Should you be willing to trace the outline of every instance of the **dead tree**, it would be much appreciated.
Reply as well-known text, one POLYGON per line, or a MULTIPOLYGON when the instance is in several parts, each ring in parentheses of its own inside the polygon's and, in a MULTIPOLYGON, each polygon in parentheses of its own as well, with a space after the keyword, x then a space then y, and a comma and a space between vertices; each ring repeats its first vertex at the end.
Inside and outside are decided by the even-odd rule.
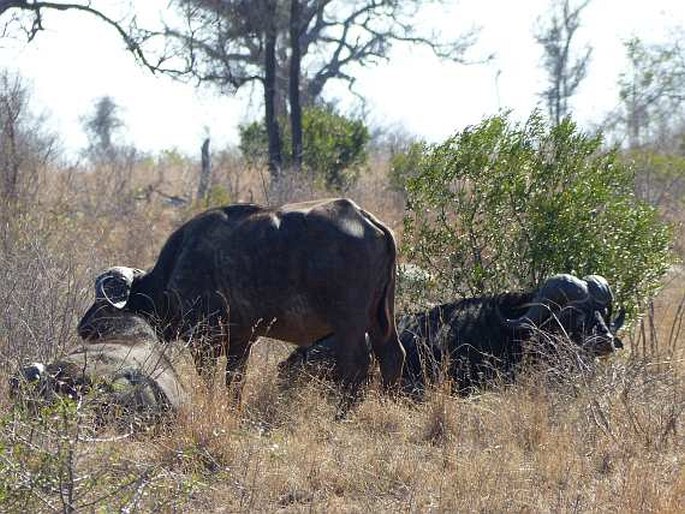
POLYGON ((586 46, 578 58, 572 60, 572 42, 577 30, 580 26, 580 16, 583 9, 588 5, 590 0, 585 0, 576 7, 571 7, 571 0, 553 0, 553 4, 547 19, 541 22, 541 26, 535 34, 535 39, 544 48, 543 66, 548 76, 548 87, 540 94, 547 102, 549 117, 556 126, 569 112, 568 101, 575 93, 580 83, 586 76, 588 66, 592 51, 592 47, 586 46))
POLYGON ((209 189, 209 185, 211 181, 211 173, 212 173, 209 148, 210 144, 210 139, 206 138, 203 143, 201 149, 201 170, 197 196, 198 201, 203 201, 207 199, 209 189))

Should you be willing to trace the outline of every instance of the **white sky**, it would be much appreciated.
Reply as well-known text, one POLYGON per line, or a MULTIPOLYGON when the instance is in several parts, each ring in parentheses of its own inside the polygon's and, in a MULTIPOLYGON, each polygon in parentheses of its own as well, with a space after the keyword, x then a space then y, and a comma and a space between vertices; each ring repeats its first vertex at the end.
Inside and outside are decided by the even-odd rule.
MULTIPOLYGON (((135 64, 115 32, 93 18, 71 13, 58 13, 46 18, 46 29, 31 44, 0 38, 0 67, 18 70, 32 85, 36 109, 47 114, 69 150, 75 152, 86 145, 80 118, 92 109, 95 98, 110 94, 123 109, 122 116, 128 129, 127 139, 145 151, 175 148, 187 153, 196 153, 207 131, 211 135, 214 149, 237 141, 237 124, 263 116, 260 106, 261 90, 256 88, 252 100, 247 89, 237 97, 218 97, 212 90, 196 88, 152 75, 135 64)), ((398 126, 434 142, 501 109, 512 109, 516 117, 524 119, 539 102, 538 94, 544 87, 544 75, 540 68, 541 50, 531 35, 537 18, 546 11, 550 0, 462 0, 455 5, 424 10, 420 21, 454 34, 474 25, 483 27, 474 56, 495 53, 495 60, 487 65, 465 66, 437 61, 427 50, 398 47, 389 63, 360 70, 356 89, 368 100, 369 122, 398 126)), ((582 23, 575 40, 575 45, 591 44, 594 48, 588 76, 572 103, 576 118, 582 123, 598 122, 617 102, 616 81, 625 64, 623 42, 635 35, 647 41, 667 42, 671 29, 685 26, 685 0, 593 0, 583 12, 582 23)), ((145 5, 154 16, 154 5, 166 5, 163 0, 146 0, 145 5)), ((332 87, 328 92, 337 96, 346 94, 344 87, 332 87)))

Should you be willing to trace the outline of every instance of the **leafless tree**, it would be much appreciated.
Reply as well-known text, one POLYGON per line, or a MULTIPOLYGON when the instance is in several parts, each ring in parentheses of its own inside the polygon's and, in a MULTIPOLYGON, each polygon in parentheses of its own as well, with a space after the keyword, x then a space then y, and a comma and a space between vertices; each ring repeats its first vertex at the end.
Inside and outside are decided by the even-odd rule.
POLYGON ((662 147, 669 144, 674 135, 678 137, 678 145, 682 144, 682 131, 685 124, 685 54, 678 36, 674 35, 672 41, 667 44, 656 44, 648 45, 637 39, 630 40, 626 44, 629 67, 619 78, 620 107, 613 113, 612 119, 613 123, 609 128, 622 133, 627 137, 628 146, 633 148, 648 144, 662 147))
POLYGON ((248 84, 261 84, 263 88, 265 116, 269 145, 269 167, 274 177, 278 176, 282 161, 282 146, 278 122, 279 114, 289 114, 293 135, 293 163, 301 163, 302 144, 301 115, 302 104, 312 104, 320 98, 326 84, 332 80, 345 81, 352 90, 355 81, 354 68, 387 60, 391 49, 397 42, 427 46, 439 57, 463 63, 465 52, 474 43, 477 32, 474 28, 447 40, 436 33, 417 30, 414 22, 421 8, 439 0, 170 0, 173 12, 158 29, 140 28, 134 15, 121 19, 107 14, 87 1, 69 3, 22 0, 0 0, 0 21, 5 20, 5 27, 14 22, 21 23, 30 41, 43 29, 43 12, 51 10, 86 12, 116 30, 138 61, 153 72, 162 72, 175 77, 215 85, 223 94, 231 94, 248 84), (281 103, 288 98, 289 113, 281 103))
POLYGON ((352 88, 355 80, 353 69, 387 59, 392 46, 397 43, 419 44, 430 48, 440 57, 463 62, 465 52, 475 40, 476 30, 464 32, 448 42, 434 33, 420 33, 413 24, 420 7, 430 4, 432 0, 367 0, 362 2, 349 0, 223 0, 176 0, 172 3, 183 16, 183 26, 167 25, 163 31, 146 36, 164 38, 167 54, 163 61, 181 60, 180 75, 193 77, 199 82, 212 83, 226 92, 234 91, 248 83, 261 82, 264 90, 265 118, 269 143, 269 161, 272 172, 276 172, 282 160, 278 114, 285 114, 281 101, 287 97, 292 131, 292 160, 297 168, 301 162, 302 143, 301 106, 312 104, 320 98, 326 84, 332 80, 343 80, 352 88))
POLYGON ((210 186, 212 170, 210 158, 210 138, 206 137, 201 147, 201 168, 200 179, 197 194, 198 201, 206 201, 210 186))
POLYGON ((56 136, 44 130, 42 120, 29 111, 30 92, 28 88, 17 75, 4 71, 0 75, 0 194, 4 207, 15 206, 20 200, 31 200, 38 187, 38 177, 41 170, 55 159, 58 145, 56 136))
POLYGON ((539 25, 534 34, 535 40, 544 48, 543 66, 548 76, 548 86, 541 94, 547 103, 549 117, 556 126, 569 112, 569 100, 575 93, 579 85, 586 76, 588 66, 592 52, 592 48, 588 46, 584 47, 579 57, 573 58, 572 45, 573 39, 580 25, 580 15, 591 0, 585 0, 573 8, 571 0, 552 0, 552 6, 546 18, 542 18, 538 21, 539 25))

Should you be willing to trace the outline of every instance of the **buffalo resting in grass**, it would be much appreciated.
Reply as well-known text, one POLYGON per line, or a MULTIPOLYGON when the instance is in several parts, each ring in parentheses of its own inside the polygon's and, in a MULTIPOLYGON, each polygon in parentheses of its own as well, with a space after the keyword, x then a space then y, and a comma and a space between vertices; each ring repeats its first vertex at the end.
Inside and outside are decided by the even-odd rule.
POLYGON ((60 397, 89 402, 94 406, 99 422, 111 421, 140 424, 157 421, 188 403, 188 396, 154 329, 140 316, 110 307, 103 307, 90 337, 72 349, 69 353, 49 364, 35 363, 23 368, 19 374, 10 379, 10 391, 15 398, 27 400, 39 398, 50 401, 60 397))
POLYGON ((373 216, 348 199, 329 199, 270 208, 251 204, 238 204, 205 211, 177 229, 164 245, 154 267, 148 272, 121 267, 111 268, 96 279, 96 301, 79 323, 79 333, 87 338, 96 330, 93 321, 98 319, 101 309, 110 307, 144 316, 167 341, 181 336, 188 341, 198 372, 210 381, 222 352, 226 354, 226 385, 241 381, 252 343, 261 335, 306 345, 333 333, 331 344, 338 363, 339 378, 354 390, 367 377, 370 361, 365 339, 367 333, 380 366, 385 385, 391 386, 400 379, 405 354, 398 339, 394 316, 396 248, 392 232, 373 216))
MULTIPOLYGON (((607 281, 599 275, 591 275, 581 279, 564 273, 550 278, 538 290, 518 293, 510 292, 496 295, 465 299, 436 306, 426 312, 404 315, 399 320, 400 339, 406 351, 406 363, 402 378, 402 389, 408 392, 422 391, 426 383, 435 380, 444 374, 451 379, 457 392, 466 394, 482 386, 496 377, 509 377, 526 356, 546 351, 545 344, 553 344, 555 337, 576 344, 579 350, 593 356, 607 355, 623 345, 615 334, 623 324, 624 311, 612 320, 614 297, 607 281)), ((324 368, 334 367, 335 360, 330 347, 330 340, 324 338, 308 348, 295 350, 279 367, 283 376, 292 376, 302 371, 318 373, 324 368)))

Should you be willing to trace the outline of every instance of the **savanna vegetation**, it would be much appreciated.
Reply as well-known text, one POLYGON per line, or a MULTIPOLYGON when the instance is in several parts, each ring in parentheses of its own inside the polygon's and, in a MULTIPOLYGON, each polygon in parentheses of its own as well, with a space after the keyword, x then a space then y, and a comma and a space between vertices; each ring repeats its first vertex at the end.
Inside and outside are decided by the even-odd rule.
MULTIPOLYGON (((669 245, 669 228, 657 215, 660 208, 677 222, 678 202, 654 207, 634 196, 636 165, 622 153, 604 149, 599 138, 583 134, 570 122, 552 130, 536 117, 523 126, 496 117, 425 150, 402 191, 388 179, 388 163, 376 154, 345 193, 392 225, 403 247, 401 260, 411 257, 435 273, 436 283, 465 286, 431 289, 430 284, 403 289, 399 302, 407 309, 434 298, 534 284, 538 273, 565 271, 606 273, 622 302, 634 302, 631 328, 622 335, 627 347, 616 356, 586 367, 533 369, 513 385, 497 387, 465 399, 452 395, 448 384, 435 384, 422 402, 384 397, 373 381, 363 402, 342 421, 335 421, 336 403, 329 384, 314 380, 286 390, 278 385, 276 365, 291 349, 286 343, 263 340, 255 347, 243 404, 237 411, 220 389, 207 397, 182 349, 173 350, 195 402, 171 424, 138 432, 96 426, 87 410, 70 401, 32 411, 18 408, 8 399, 7 379, 22 363, 53 358, 76 341, 74 326, 92 298, 92 279, 102 268, 119 263, 148 267, 173 228, 207 205, 232 201, 270 202, 266 169, 246 166, 231 152, 215 156, 213 181, 207 200, 194 200, 200 164, 172 152, 153 158, 111 149, 111 160, 89 159, 74 169, 46 159, 37 168, 32 185, 3 206, 2 246, 2 413, 0 441, 0 503, 3 511, 178 511, 183 512, 400 510, 404 511, 615 510, 678 511, 685 497, 684 450, 681 434, 685 404, 682 327, 685 281, 679 266, 664 274, 668 264, 678 260, 669 245), (509 249, 536 247, 515 243, 518 231, 560 242, 543 246, 546 254, 517 259, 495 244, 497 228, 505 230, 509 249), (451 261, 460 245, 461 226, 477 234, 483 266, 451 261), (434 268, 428 256, 435 242, 453 241, 454 254, 434 249, 434 268), (560 211, 558 226, 541 223, 541 209, 560 211), (430 226, 447 232, 443 237, 417 229, 430 226)), ((315 177, 279 189, 291 201, 330 194, 315 177)), ((38 120, 26 118, 27 129, 38 120)))
MULTIPOLYGON (((627 48, 635 69, 620 79, 621 106, 603 125, 605 135, 579 128, 569 116, 569 98, 584 75, 588 56, 575 63, 556 51, 573 37, 584 4, 542 25, 537 36, 547 53, 546 70, 558 70, 543 93, 549 115, 535 112, 523 123, 504 114, 491 117, 436 144, 375 130, 316 99, 317 69, 305 76, 310 98, 284 118, 285 97, 267 99, 264 120, 243 127, 242 148, 214 149, 209 184, 199 192, 201 160, 170 150, 149 156, 117 138, 124 128, 114 99, 103 97, 83 119, 90 144, 77 159, 67 161, 48 122, 31 110, 30 93, 19 77, 4 72, 0 81, 0 511, 5 512, 474 512, 681 512, 685 501, 685 272, 680 264, 685 253, 685 166, 682 100, 677 97, 681 53, 632 41, 627 48), (432 384, 422 400, 384 395, 375 376, 359 404, 342 419, 336 419, 337 392, 333 384, 314 378, 285 387, 277 380, 277 365, 293 347, 266 338, 255 345, 240 407, 220 387, 208 393, 201 385, 182 342, 168 348, 194 401, 172 421, 145 428, 116 424, 100 426, 84 403, 67 399, 49 405, 34 401, 29 394, 11 400, 8 380, 24 363, 51 360, 77 342, 76 324, 93 299, 93 279, 102 269, 119 264, 150 268, 171 230, 208 206, 244 201, 273 204, 344 194, 383 219, 397 234, 401 262, 417 264, 426 272, 416 280, 400 279, 397 306, 405 311, 470 295, 536 286, 552 272, 598 273, 607 277, 630 318, 621 335, 626 348, 607 358, 587 362, 569 351, 519 374, 515 383, 498 384, 467 397, 454 395, 448 381, 432 384), (299 111, 297 124, 286 121, 299 111)), ((298 25, 257 23, 254 31, 240 37, 263 37, 273 45, 266 70, 256 54, 244 69, 226 68, 216 82, 232 90, 241 86, 240 77, 287 68, 288 39, 277 39, 298 25)), ((195 42, 217 41, 241 27, 217 22, 208 2, 182 2, 195 42)), ((306 44, 350 45, 323 32, 300 33, 306 44)), ((29 2, 14 2, 28 11, 32 38, 42 29, 40 11, 29 2)), ((197 79, 212 67, 209 51, 186 72, 197 79)), ((401 31, 401 23, 384 35, 393 40, 419 36, 401 31)), ((389 2, 394 16, 411 16, 397 2, 389 2)), ((364 59, 384 56, 387 39, 364 59)), ((464 39, 449 55, 461 56, 467 45, 464 39)), ((316 2, 292 2, 295 6, 318 7, 316 2)), ((129 40, 133 53, 143 49, 129 40)), ((335 22, 359 23, 355 17, 335 22)), ((233 10, 242 2, 225 2, 233 10)))

